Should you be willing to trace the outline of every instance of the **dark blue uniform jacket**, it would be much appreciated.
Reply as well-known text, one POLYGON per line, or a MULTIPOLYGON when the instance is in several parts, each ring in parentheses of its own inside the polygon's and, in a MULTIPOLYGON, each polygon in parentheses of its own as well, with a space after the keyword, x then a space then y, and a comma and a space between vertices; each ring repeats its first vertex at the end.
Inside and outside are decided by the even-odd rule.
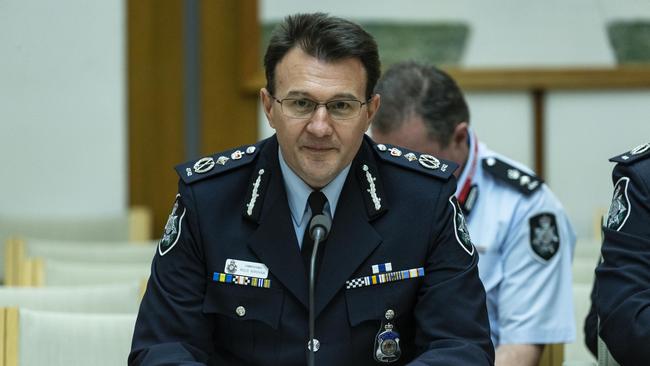
MULTIPOLYGON (((152 271, 138 317, 129 360, 129 365, 305 365, 307 358, 308 322, 308 280, 292 223, 278 157, 278 143, 274 136, 255 145, 255 153, 216 166, 204 175, 192 172, 192 163, 176 168, 181 177, 176 215, 180 217, 177 241, 160 246, 152 265, 152 271), (214 272, 223 273, 228 259, 264 263, 268 268, 267 287, 214 281, 214 272)), ((394 311, 393 329, 400 334, 401 357, 392 365, 493 365, 494 352, 490 337, 484 290, 478 276, 477 255, 471 246, 463 248, 458 239, 451 197, 455 192, 454 166, 450 162, 447 171, 424 169, 418 162, 382 151, 365 136, 361 148, 354 160, 341 193, 329 236, 324 245, 316 285, 316 338, 321 342, 316 357, 317 365, 375 365, 375 339, 389 309, 394 311), (372 275, 372 265, 391 263, 393 272, 423 267, 424 276, 348 289, 345 281, 372 275), (371 195, 372 190, 381 201, 379 209, 371 195), (367 172, 375 179, 371 188, 367 172)), ((230 156, 230 152, 213 156, 230 156)))
POLYGON ((613 170, 614 197, 604 232, 604 240, 602 248, 603 261, 596 270, 596 308, 600 321, 600 335, 614 358, 622 365, 650 365, 650 146, 642 145, 636 149, 637 155, 628 153, 611 159, 620 163, 613 170))

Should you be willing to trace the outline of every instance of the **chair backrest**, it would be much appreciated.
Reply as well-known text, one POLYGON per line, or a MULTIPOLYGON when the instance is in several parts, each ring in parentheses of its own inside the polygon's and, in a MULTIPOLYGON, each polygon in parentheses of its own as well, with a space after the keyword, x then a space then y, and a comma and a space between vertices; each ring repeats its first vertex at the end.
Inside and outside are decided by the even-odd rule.
POLYGON ((85 365, 104 366, 125 365, 128 355, 136 318, 136 314, 106 314, 64 313, 12 308, 6 308, 6 323, 5 356, 6 366, 25 366, 46 365, 50 366, 85 365))
POLYGON ((150 275, 151 262, 129 263, 104 263, 100 262, 90 263, 71 261, 47 260, 40 260, 35 262, 32 273, 34 273, 32 283, 36 286, 75 286, 108 284, 129 283, 141 281, 145 279, 150 275))
POLYGON ((5 250, 4 246, 7 240, 12 237, 22 237, 45 238, 57 240, 120 241, 134 240, 139 241, 150 240, 152 231, 152 217, 151 210, 145 207, 136 206, 129 209, 129 213, 91 217, 18 217, 0 216, 0 280, 9 283, 6 279, 5 258, 5 250))
POLYGON ((4 216, 0 217, 0 238, 4 240, 10 236, 22 236, 63 240, 96 240, 113 241, 120 240, 124 241, 129 240, 129 214, 125 214, 111 215, 96 217, 8 217, 4 216))
POLYGON ((89 286, 61 287, 0 287, 0 307, 15 307, 28 308, 34 310, 41 310, 67 312, 117 313, 134 313, 138 311, 141 294, 141 283, 134 282, 122 284, 89 286))
POLYGON ((5 284, 13 286, 20 285, 24 286, 31 285, 29 270, 22 267, 28 259, 39 258, 85 262, 150 263, 156 250, 157 241, 150 240, 144 241, 116 241, 112 242, 102 241, 78 241, 50 240, 29 238, 23 239, 12 238, 6 243, 5 266, 5 284))
POLYGON ((99 242, 64 242, 34 239, 25 242, 25 256, 29 258, 40 257, 46 259, 64 260, 90 262, 142 263, 141 262, 151 263, 158 243, 154 241, 136 242, 117 242, 113 243, 99 242))

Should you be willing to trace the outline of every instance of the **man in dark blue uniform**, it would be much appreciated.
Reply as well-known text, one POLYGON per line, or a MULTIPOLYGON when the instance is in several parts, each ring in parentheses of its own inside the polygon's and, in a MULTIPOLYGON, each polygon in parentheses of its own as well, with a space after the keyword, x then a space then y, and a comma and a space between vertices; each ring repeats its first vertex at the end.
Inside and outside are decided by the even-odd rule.
POLYGON ((618 163, 613 172, 614 193, 604 230, 604 239, 602 249, 603 262, 596 268, 596 309, 600 322, 599 334, 607 346, 613 357, 622 365, 650 365, 650 296, 650 144, 645 144, 609 160, 618 163))
POLYGON ((289 16, 273 35, 265 57, 267 85, 260 93, 266 116, 277 135, 253 145, 241 147, 178 166, 179 191, 152 266, 152 271, 136 324, 129 365, 305 365, 312 348, 317 365, 371 365, 390 363, 397 365, 493 365, 494 353, 490 338, 483 286, 478 277, 476 251, 470 240, 461 209, 453 196, 457 184, 452 174, 457 165, 411 151, 398 156, 384 145, 377 145, 364 135, 380 103, 380 96, 372 93, 380 72, 376 45, 371 36, 354 23, 322 14, 289 16), (308 262, 314 243, 306 233, 312 215, 322 214, 333 219, 329 235, 317 252, 315 295, 315 339, 308 343, 308 262))

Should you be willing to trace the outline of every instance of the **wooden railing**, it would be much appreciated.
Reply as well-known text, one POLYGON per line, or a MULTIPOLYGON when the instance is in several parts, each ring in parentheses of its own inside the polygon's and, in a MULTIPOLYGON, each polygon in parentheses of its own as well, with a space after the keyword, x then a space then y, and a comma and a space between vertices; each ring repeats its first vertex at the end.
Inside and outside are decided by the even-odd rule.
MULTIPOLYGON (((447 68, 446 70, 458 83, 464 91, 520 91, 530 93, 532 100, 534 160, 534 169, 540 177, 544 178, 546 136, 545 135, 545 98, 547 93, 558 90, 623 90, 650 89, 650 65, 639 65, 608 68, 527 68, 481 69, 447 68)), ((262 72, 258 71, 242 79, 242 93, 258 95, 260 88, 264 86, 266 81, 262 72)))

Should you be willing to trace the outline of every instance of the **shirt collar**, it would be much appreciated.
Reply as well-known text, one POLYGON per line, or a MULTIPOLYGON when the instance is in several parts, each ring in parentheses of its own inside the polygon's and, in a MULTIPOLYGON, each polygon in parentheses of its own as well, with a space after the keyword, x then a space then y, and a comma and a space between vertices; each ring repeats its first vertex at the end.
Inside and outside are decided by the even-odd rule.
MULTIPOLYGON (((280 147, 278 147, 278 152, 280 167, 284 182, 289 206, 294 222, 301 223, 308 209, 307 202, 309 196, 313 190, 290 168, 283 157, 280 147)), ((329 211, 330 217, 333 218, 334 216, 339 197, 351 166, 351 162, 329 183, 321 189, 328 201, 323 212, 329 211)))

